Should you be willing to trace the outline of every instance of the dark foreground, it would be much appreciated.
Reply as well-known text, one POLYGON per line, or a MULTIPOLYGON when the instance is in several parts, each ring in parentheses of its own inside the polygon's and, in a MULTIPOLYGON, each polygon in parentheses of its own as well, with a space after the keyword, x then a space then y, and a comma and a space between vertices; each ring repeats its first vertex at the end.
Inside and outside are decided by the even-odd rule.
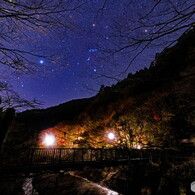
POLYGON ((68 171, 63 169, 57 172, 52 172, 46 171, 32 174, 4 174, 0 176, 0 194, 5 195, 39 195, 75 195, 102 195, 107 194, 114 195, 121 194, 128 195, 133 194, 170 195, 177 195, 193 194, 190 189, 190 185, 195 179, 195 160, 193 158, 182 162, 156 162, 132 161, 127 165, 110 166, 90 167, 83 167, 82 169, 78 170, 73 169, 68 171), (110 188, 114 191, 109 191, 110 188))

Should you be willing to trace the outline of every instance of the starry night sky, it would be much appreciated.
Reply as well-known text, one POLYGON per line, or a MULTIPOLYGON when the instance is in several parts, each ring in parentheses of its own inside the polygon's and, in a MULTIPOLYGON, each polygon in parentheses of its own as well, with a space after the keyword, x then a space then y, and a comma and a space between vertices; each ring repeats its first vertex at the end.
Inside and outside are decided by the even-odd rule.
MULTIPOLYGON (((129 25, 132 29, 138 25, 133 21, 143 15, 148 13, 158 0, 107 0, 89 0, 79 10, 72 12, 67 12, 66 17, 67 21, 67 27, 59 26, 54 26, 49 30, 41 30, 37 32, 25 31, 28 36, 21 36, 17 43, 18 48, 26 50, 34 50, 41 55, 54 55, 54 58, 38 57, 32 59, 41 67, 33 74, 26 75, 24 74, 13 75, 4 81, 13 84, 13 89, 19 93, 23 98, 30 99, 35 98, 43 103, 43 108, 57 105, 73 99, 78 99, 92 96, 96 94, 102 84, 109 86, 117 82, 115 79, 109 79, 101 75, 111 76, 120 80, 126 77, 129 72, 133 73, 145 67, 149 67, 152 60, 154 60, 155 54, 162 51, 164 47, 168 45, 168 41, 178 38, 185 29, 174 33, 170 36, 165 37, 153 43, 144 50, 129 67, 127 71, 125 71, 136 52, 130 48, 112 55, 108 52, 110 48, 120 47, 124 46, 127 41, 123 38, 119 37, 119 31, 124 32, 129 25), (105 6, 102 5, 106 2, 105 6)), ((153 24, 153 26, 146 26, 132 32, 132 36, 145 36, 151 32, 155 32, 156 28, 155 23, 166 21, 170 15, 161 14, 157 17, 153 17, 150 21, 144 20, 145 23, 153 24)), ((158 15, 160 11, 168 8, 167 0, 154 10, 154 14, 158 15)), ((180 9, 179 4, 184 0, 172 0, 173 4, 180 9)), ((194 0, 188 0, 184 6, 186 6, 194 0)))

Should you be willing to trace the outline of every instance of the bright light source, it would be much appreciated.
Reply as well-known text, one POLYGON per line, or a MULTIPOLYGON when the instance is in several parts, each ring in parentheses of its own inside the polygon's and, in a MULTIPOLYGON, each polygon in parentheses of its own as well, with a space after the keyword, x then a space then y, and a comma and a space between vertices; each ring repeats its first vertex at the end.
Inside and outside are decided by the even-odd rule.
POLYGON ((115 139, 115 134, 111 132, 110 133, 109 132, 107 136, 109 140, 111 140, 115 139))
POLYGON ((55 145, 56 140, 55 135, 51 134, 46 134, 44 138, 43 143, 45 146, 51 146, 55 145))
POLYGON ((39 63, 42 64, 45 62, 43 60, 39 60, 39 63))
POLYGON ((141 145, 138 144, 134 146, 138 149, 141 149, 141 145))
POLYGON ((137 149, 141 149, 141 146, 139 145, 138 144, 137 149))

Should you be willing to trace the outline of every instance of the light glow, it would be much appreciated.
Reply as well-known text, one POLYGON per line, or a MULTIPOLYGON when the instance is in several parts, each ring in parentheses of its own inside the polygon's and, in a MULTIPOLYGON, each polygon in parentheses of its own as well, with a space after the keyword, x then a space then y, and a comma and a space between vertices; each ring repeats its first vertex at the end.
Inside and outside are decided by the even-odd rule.
POLYGON ((109 132, 107 136, 109 140, 114 140, 115 138, 115 134, 111 132, 110 133, 109 132))
POLYGON ((137 144, 133 146, 137 149, 141 149, 141 145, 137 144))
POLYGON ((139 145, 137 145, 137 149, 141 149, 141 146, 139 145))
POLYGON ((39 63, 42 64, 45 62, 43 60, 39 60, 39 63))
POLYGON ((56 142, 56 140, 55 135, 51 134, 47 134, 47 132, 44 137, 43 144, 48 147, 54 146, 56 142))

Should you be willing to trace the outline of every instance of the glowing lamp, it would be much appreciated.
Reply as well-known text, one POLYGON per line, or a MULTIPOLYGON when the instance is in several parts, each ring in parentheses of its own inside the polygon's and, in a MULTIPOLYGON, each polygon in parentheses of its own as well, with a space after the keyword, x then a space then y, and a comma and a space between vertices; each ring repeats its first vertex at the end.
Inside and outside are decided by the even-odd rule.
POLYGON ((107 136, 109 140, 114 140, 115 138, 115 134, 111 132, 110 133, 109 132, 107 136))
POLYGON ((43 141, 43 144, 48 147, 50 146, 54 146, 56 142, 56 140, 55 135, 51 134, 46 134, 43 141))
POLYGON ((136 145, 137 150, 138 149, 141 149, 141 145, 136 145))

